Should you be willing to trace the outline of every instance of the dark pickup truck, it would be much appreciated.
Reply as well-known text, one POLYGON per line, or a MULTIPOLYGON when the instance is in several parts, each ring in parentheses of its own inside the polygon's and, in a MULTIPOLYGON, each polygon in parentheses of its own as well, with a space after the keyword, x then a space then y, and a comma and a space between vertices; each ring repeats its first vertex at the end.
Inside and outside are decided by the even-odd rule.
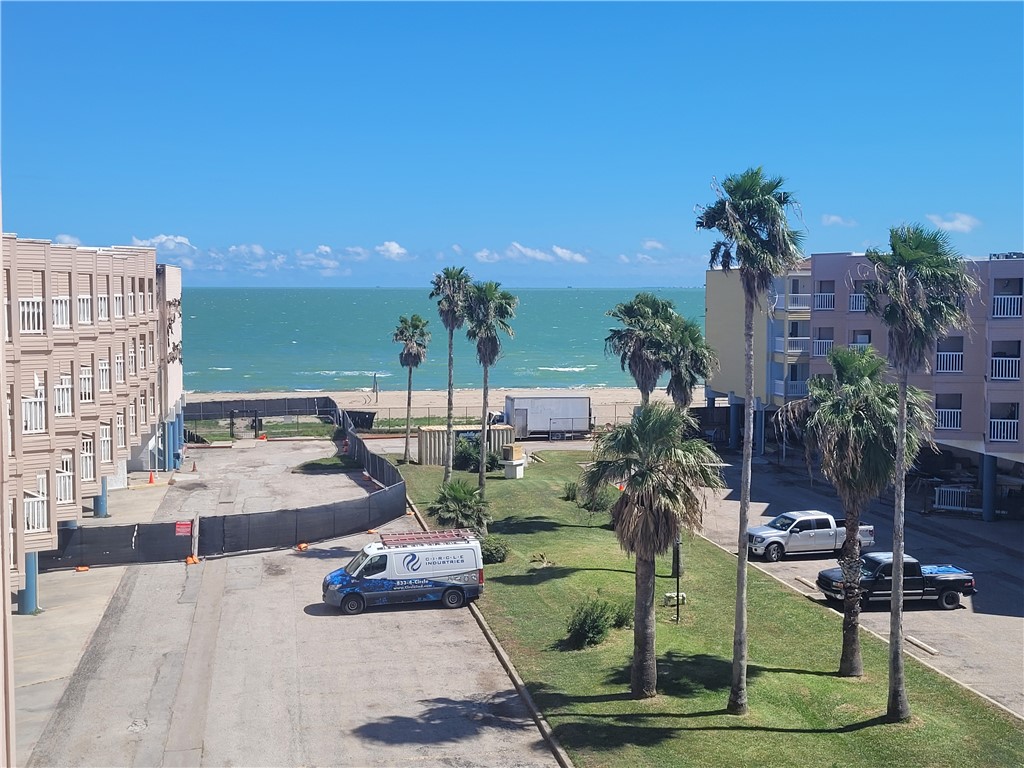
MULTIPOLYGON (((972 595, 977 591, 973 574, 961 568, 951 565, 922 565, 915 558, 904 555, 904 602, 937 599, 938 606, 946 611, 959 607, 961 595, 972 595)), ((893 552, 871 552, 861 556, 862 572, 860 587, 864 603, 877 601, 887 602, 891 599, 893 552)), ((817 586, 829 600, 843 601, 843 577, 840 567, 820 571, 817 580, 817 586)))

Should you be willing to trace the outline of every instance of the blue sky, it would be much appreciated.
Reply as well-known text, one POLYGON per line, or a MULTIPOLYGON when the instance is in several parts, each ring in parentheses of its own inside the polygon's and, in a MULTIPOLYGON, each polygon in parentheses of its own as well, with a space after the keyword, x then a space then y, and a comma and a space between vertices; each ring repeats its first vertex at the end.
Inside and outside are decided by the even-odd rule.
POLYGON ((884 245, 889 227, 913 220, 945 229, 966 257, 1024 247, 1024 3, 506 3, 175 3, 1 3, 0 8, 0 126, 4 231, 89 245, 153 243, 162 262, 182 265, 187 286, 420 286, 444 265, 465 264, 475 277, 515 286, 702 286, 712 234, 694 231, 694 205, 713 201, 712 180, 757 165, 784 177, 801 203, 807 253, 884 245))

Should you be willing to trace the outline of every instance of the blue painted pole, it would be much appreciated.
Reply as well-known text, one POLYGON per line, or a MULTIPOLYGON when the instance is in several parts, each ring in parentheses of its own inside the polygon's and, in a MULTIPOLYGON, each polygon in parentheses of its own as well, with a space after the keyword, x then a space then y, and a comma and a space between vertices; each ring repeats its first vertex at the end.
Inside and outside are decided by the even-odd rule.
POLYGON ((93 501, 94 517, 99 518, 106 518, 110 516, 107 510, 107 479, 104 475, 101 479, 101 491, 100 495, 94 496, 93 501))
POLYGON ((168 459, 170 452, 169 438, 167 433, 166 422, 160 421, 158 428, 157 455, 156 468, 161 471, 166 471, 168 468, 168 459))
POLYGON ((185 442, 184 437, 184 417, 183 410, 179 410, 176 421, 176 443, 178 447, 178 454, 175 468, 179 470, 182 466, 185 442))
POLYGON ((38 579, 38 553, 33 551, 25 553, 25 587, 19 591, 19 615, 34 615, 38 609, 37 587, 38 579))
POLYGON ((983 455, 981 476, 982 488, 982 519, 986 522, 994 522, 996 518, 995 510, 996 488, 997 462, 996 457, 991 455, 983 455))
POLYGON ((740 436, 743 408, 743 404, 730 404, 730 410, 729 414, 730 418, 730 448, 735 449, 740 448, 740 436))

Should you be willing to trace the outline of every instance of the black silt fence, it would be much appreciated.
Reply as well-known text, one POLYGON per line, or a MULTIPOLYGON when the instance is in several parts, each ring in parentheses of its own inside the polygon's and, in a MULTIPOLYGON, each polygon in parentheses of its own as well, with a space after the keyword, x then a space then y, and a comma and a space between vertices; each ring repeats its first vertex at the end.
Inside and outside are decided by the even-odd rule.
POLYGON ((59 535, 58 549, 40 553, 39 564, 41 570, 52 570, 67 567, 177 561, 185 559, 191 552, 191 536, 177 536, 174 522, 126 525, 122 526, 80 527, 71 530, 63 529, 59 535))
POLYGON ((220 419, 228 419, 233 411, 256 411, 262 417, 272 417, 292 415, 309 415, 330 418, 334 423, 338 423, 340 412, 332 397, 289 397, 287 398, 262 398, 188 403, 184 410, 184 420, 189 421, 220 419))

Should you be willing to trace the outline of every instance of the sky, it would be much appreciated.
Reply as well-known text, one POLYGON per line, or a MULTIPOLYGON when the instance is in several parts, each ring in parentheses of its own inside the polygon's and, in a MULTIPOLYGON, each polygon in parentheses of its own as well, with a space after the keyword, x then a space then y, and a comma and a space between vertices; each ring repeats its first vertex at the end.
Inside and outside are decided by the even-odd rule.
POLYGON ((948 232, 956 250, 971 259, 1024 248, 1024 2, 711 3, 259 3, 9 2, 0 3, 0 165, 3 232, 85 245, 143 244, 156 246, 160 262, 182 266, 184 286, 425 286, 443 266, 465 265, 475 278, 514 287, 701 287, 714 234, 695 230, 696 207, 715 201, 715 181, 757 165, 782 178, 800 204, 791 224, 804 232, 806 253, 885 247, 890 227, 913 221, 948 232))

